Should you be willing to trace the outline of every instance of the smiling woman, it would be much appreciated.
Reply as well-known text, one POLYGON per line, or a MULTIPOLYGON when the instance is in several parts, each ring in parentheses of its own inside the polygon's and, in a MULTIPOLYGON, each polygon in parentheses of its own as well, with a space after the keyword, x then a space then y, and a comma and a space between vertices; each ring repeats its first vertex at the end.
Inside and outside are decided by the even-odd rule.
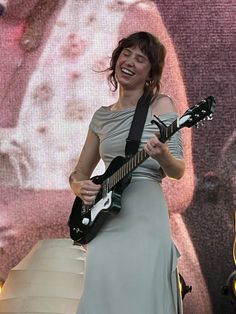
POLYGON ((124 40, 120 40, 117 48, 113 52, 111 61, 109 69, 111 72, 108 77, 108 79, 113 86, 115 91, 117 88, 117 81, 115 75, 118 76, 120 72, 129 76, 134 76, 142 81, 136 83, 144 85, 145 85, 145 90, 154 92, 157 95, 160 89, 160 80, 163 69, 166 52, 165 48, 162 44, 158 39, 151 44, 151 48, 147 46, 146 36, 151 36, 151 34, 147 35, 149 33, 141 32, 138 33, 135 33, 131 36, 129 38, 124 46, 124 40), (117 68, 116 70, 115 65, 117 68))
POLYGON ((129 184, 121 184, 114 194, 121 199, 121 212, 116 216, 108 218, 98 234, 87 246, 88 251, 86 263, 85 288, 79 305, 78 314, 95 313, 109 314, 111 310, 115 314, 143 313, 158 314, 182 314, 182 306, 178 281, 177 265, 178 251, 171 239, 168 212, 161 186, 162 179, 166 176, 179 179, 183 176, 185 166, 183 158, 181 139, 179 132, 175 133, 166 144, 162 143, 155 134, 156 128, 151 122, 152 114, 158 114, 164 122, 168 125, 177 118, 177 114, 170 98, 159 93, 159 85, 165 57, 165 49, 161 42, 152 34, 145 32, 137 32, 120 40, 112 55, 109 80, 114 82, 115 89, 119 86, 119 95, 116 104, 108 107, 101 107, 96 111, 90 123, 87 138, 74 171, 70 177, 71 188, 85 205, 93 205, 102 186, 90 178, 100 158, 105 162, 105 167, 111 169, 115 157, 124 156, 126 139, 133 119, 135 109, 140 98, 148 95, 151 99, 139 149, 144 151, 153 158, 147 159, 132 172, 132 178, 129 184), (140 259, 140 251, 142 247, 142 259, 140 259))

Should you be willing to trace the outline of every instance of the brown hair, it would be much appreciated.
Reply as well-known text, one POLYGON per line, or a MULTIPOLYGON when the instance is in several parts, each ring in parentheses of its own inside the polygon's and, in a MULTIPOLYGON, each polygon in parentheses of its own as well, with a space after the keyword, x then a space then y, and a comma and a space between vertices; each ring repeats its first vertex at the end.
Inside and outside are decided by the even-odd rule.
POLYGON ((106 70, 110 70, 112 72, 108 76, 108 82, 114 87, 112 91, 116 91, 118 87, 118 83, 115 74, 115 69, 117 61, 121 53, 124 48, 134 47, 138 46, 143 53, 147 56, 151 65, 150 75, 151 79, 150 81, 147 81, 144 87, 145 92, 150 93, 157 95, 160 89, 160 81, 164 65, 165 56, 166 54, 166 50, 163 44, 155 36, 150 33, 146 32, 137 32, 132 34, 127 37, 120 40, 117 46, 113 52, 110 62, 110 67, 106 70))

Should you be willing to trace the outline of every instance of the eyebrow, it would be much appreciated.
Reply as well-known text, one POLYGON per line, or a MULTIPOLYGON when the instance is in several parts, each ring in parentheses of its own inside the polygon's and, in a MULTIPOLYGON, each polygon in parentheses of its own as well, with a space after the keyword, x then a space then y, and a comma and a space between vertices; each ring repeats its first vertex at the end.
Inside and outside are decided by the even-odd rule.
MULTIPOLYGON (((135 54, 139 57, 141 57, 145 59, 146 60, 147 60, 149 59, 145 56, 147 55, 136 53, 135 54)), ((127 51, 132 52, 132 49, 128 48, 124 48, 124 50, 129 50, 127 51)))

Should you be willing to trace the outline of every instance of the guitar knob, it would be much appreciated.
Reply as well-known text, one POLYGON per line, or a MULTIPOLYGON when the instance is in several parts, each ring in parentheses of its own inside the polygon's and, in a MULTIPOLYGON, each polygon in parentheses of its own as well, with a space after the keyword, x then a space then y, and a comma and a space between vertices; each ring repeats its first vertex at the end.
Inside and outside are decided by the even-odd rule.
POLYGON ((88 225, 90 221, 89 218, 83 218, 82 222, 84 225, 88 225))

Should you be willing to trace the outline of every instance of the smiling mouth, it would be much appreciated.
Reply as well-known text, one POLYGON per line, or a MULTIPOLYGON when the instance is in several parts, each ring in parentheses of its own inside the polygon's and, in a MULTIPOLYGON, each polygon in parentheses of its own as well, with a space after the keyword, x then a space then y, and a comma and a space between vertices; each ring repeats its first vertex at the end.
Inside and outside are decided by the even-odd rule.
POLYGON ((130 76, 134 76, 136 74, 134 72, 126 68, 122 67, 121 70, 121 72, 125 74, 130 76))

